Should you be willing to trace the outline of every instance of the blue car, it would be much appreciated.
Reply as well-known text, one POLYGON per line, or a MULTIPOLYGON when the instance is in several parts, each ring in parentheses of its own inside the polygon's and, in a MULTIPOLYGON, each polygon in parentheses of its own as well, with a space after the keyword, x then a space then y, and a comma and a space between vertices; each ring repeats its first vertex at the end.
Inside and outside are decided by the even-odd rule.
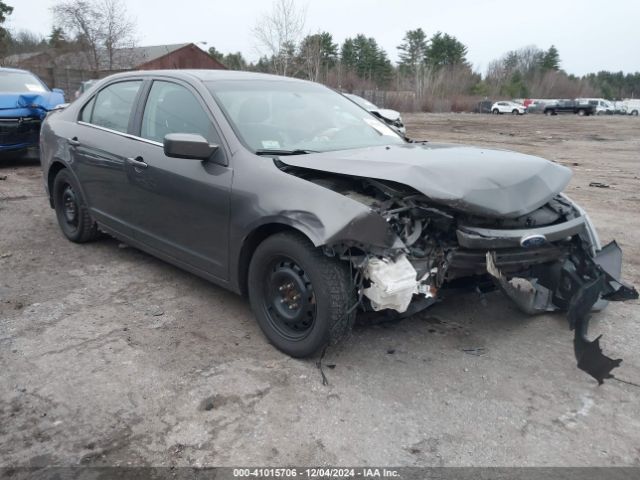
POLYGON ((62 91, 58 89, 51 90, 35 75, 27 71, 8 68, 0 68, 0 159, 8 152, 21 152, 38 145, 40 128, 41 123, 48 112, 64 104, 64 96, 62 91))

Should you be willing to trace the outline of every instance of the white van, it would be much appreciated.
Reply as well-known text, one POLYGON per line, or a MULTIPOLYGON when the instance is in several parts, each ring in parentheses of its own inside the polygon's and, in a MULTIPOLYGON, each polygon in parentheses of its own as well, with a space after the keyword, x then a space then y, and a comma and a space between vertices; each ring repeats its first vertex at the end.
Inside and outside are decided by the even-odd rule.
POLYGON ((625 99, 623 102, 626 108, 627 114, 635 116, 638 116, 640 111, 640 99, 625 99))
POLYGON ((615 113, 615 108, 613 104, 607 100, 600 98, 579 98, 575 100, 577 100, 579 104, 589 104, 594 106, 596 115, 610 114, 611 115, 615 113))

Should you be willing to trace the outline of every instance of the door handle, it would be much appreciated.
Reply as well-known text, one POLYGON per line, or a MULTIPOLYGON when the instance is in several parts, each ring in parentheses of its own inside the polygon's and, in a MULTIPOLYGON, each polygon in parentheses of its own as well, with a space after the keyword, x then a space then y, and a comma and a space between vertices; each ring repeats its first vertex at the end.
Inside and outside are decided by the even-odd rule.
POLYGON ((131 158, 127 158, 127 163, 133 166, 137 169, 144 169, 148 167, 148 165, 143 159, 141 156, 137 156, 139 157, 131 158))
POLYGON ((81 144, 77 137, 72 137, 74 138, 69 138, 67 139, 67 143, 71 146, 77 147, 78 146, 81 144))

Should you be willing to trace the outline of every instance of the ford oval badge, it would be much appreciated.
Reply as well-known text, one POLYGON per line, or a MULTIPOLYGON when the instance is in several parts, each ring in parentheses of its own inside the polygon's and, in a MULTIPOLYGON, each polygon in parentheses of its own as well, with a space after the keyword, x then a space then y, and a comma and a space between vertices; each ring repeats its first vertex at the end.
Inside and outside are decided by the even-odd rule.
POLYGON ((520 245, 524 248, 530 248, 539 247, 546 244, 547 240, 545 236, 541 234, 533 234, 526 236, 522 237, 520 241, 520 245))

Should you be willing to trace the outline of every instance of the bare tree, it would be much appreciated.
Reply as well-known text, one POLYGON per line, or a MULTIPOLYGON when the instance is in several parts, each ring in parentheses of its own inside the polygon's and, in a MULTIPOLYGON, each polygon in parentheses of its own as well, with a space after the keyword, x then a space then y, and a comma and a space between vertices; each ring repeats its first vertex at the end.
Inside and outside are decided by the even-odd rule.
POLYGON ((274 64, 275 73, 286 76, 295 57, 295 50, 301 36, 304 27, 306 15, 306 8, 297 8, 293 0, 275 0, 270 13, 264 15, 254 28, 253 32, 263 53, 270 55, 274 64))
POLYGON ((300 45, 300 55, 304 63, 304 68, 308 79, 312 81, 318 81, 321 70, 322 60, 322 47, 319 35, 315 35, 306 37, 304 42, 300 45))
POLYGON ((102 35, 101 34, 101 20, 99 12, 95 5, 95 2, 84 0, 68 0, 55 5, 52 9, 56 23, 74 34, 87 54, 89 63, 94 71, 98 71, 100 66, 99 53, 102 35))
POLYGON ((334 66, 337 60, 338 50, 338 46, 333 42, 333 38, 331 34, 327 32, 317 32, 319 33, 306 35, 299 44, 299 62, 308 79, 316 82, 326 79, 330 67, 334 66))
POLYGON ((103 0, 99 7, 103 18, 103 42, 107 55, 109 71, 114 68, 114 57, 116 50, 124 48, 132 48, 135 44, 135 23, 127 14, 126 7, 121 0, 103 0))
POLYGON ((92 69, 97 72, 104 66, 110 70, 114 68, 115 53, 119 48, 132 47, 135 43, 135 24, 127 14, 126 7, 122 0, 65 0, 55 5, 52 9, 56 23, 74 35, 87 54, 88 60, 92 69), (103 50, 105 54, 107 65, 102 65, 103 50))

